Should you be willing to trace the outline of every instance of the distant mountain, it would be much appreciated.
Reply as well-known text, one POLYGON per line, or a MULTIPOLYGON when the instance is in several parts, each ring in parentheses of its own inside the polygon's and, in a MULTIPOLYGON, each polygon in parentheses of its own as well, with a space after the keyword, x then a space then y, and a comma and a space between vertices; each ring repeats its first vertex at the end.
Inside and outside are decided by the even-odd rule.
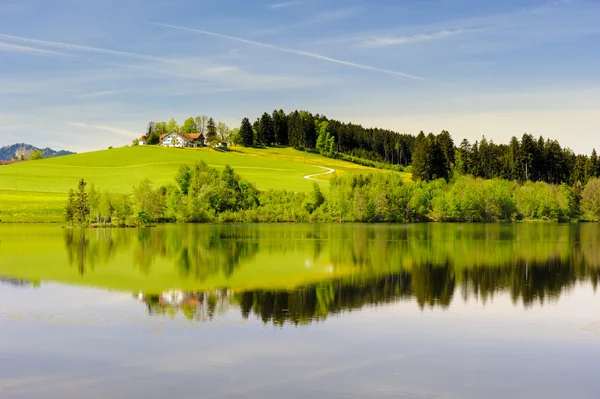
POLYGON ((58 151, 48 148, 41 149, 36 147, 29 144, 22 143, 18 143, 0 148, 0 160, 12 160, 15 156, 19 157, 23 154, 27 159, 31 153, 36 150, 41 151, 45 158, 48 158, 61 156, 74 154, 73 152, 65 151, 64 150, 58 151))

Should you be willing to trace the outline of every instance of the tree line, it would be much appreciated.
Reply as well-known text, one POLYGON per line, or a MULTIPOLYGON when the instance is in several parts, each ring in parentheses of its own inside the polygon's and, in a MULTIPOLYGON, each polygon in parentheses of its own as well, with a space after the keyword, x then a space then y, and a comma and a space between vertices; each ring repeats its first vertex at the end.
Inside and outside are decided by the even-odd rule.
POLYGON ((155 188, 149 180, 142 181, 130 195, 101 192, 93 186, 86 191, 86 182, 81 179, 77 190, 70 190, 65 210, 66 221, 73 225, 107 224, 141 226, 157 222, 358 222, 395 222, 440 221, 481 222, 531 220, 566 221, 600 219, 600 178, 592 178, 584 185, 572 187, 564 183, 560 185, 530 181, 523 184, 507 180, 486 180, 469 176, 459 176, 449 183, 443 178, 431 181, 406 182, 400 174, 388 173, 337 177, 332 180, 328 192, 323 192, 316 182, 309 194, 276 190, 261 192, 251 183, 241 177, 228 165, 222 170, 208 167, 203 161, 191 166, 182 164, 172 184, 155 188))
POLYGON ((348 156, 376 162, 383 162, 395 165, 408 166, 412 160, 412 150, 415 138, 410 135, 397 133, 390 130, 373 128, 365 128, 358 124, 346 123, 318 114, 314 115, 306 110, 295 110, 286 114, 283 110, 275 110, 271 113, 265 112, 252 123, 249 118, 244 118, 240 126, 241 144, 245 146, 270 146, 274 145, 287 146, 302 150, 315 150, 322 152, 324 147, 319 148, 319 140, 328 142, 326 155, 344 154, 348 156))
POLYGON ((465 138, 457 148, 448 131, 443 131, 438 135, 426 135, 422 132, 418 135, 415 142, 412 169, 413 179, 428 181, 440 178, 447 179, 455 175, 470 175, 484 179, 503 179, 522 183, 527 181, 557 184, 565 183, 571 185, 587 183, 590 179, 600 177, 600 164, 595 148, 589 156, 576 154, 568 148, 562 148, 558 141, 541 138, 535 139, 531 134, 524 134, 520 140, 513 136, 509 144, 497 144, 484 138, 472 144, 465 138))
POLYGON ((408 134, 401 134, 390 130, 374 128, 365 128, 360 125, 342 122, 303 110, 286 113, 282 109, 264 113, 253 121, 244 117, 239 128, 231 130, 222 122, 215 123, 213 119, 206 116, 190 117, 180 127, 173 118, 168 122, 149 122, 147 130, 148 144, 159 144, 160 135, 172 132, 201 133, 210 141, 227 140, 234 144, 248 147, 289 146, 296 149, 317 152, 323 155, 369 166, 411 172, 414 180, 432 181, 440 178, 449 179, 459 174, 486 179, 504 179, 522 183, 528 181, 557 184, 566 183, 570 185, 585 184, 589 179, 600 176, 600 161, 594 148, 589 156, 575 153, 568 148, 562 146, 555 140, 524 134, 521 139, 513 136, 508 144, 497 144, 484 138, 471 144, 466 138, 457 147, 449 132, 443 131, 437 135, 420 132, 416 137, 408 134))

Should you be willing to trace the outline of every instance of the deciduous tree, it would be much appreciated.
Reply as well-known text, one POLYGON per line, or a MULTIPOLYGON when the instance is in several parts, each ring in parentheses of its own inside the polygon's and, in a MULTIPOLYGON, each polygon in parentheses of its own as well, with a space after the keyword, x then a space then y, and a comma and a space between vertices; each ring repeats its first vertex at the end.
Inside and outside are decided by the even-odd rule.
POLYGON ((181 133, 185 133, 187 134, 191 133, 195 133, 198 131, 196 123, 194 119, 194 118, 191 117, 185 120, 183 125, 181 128, 181 133))

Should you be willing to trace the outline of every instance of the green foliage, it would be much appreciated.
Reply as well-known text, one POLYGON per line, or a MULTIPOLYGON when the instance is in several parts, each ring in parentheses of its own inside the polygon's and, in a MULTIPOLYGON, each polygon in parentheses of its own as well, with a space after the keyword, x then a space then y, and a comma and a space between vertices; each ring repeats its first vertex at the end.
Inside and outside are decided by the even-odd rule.
POLYGON ((115 210, 111 196, 108 191, 103 191, 100 196, 98 208, 99 216, 102 220, 102 222, 105 226, 108 222, 112 222, 113 215, 115 210))
POLYGON ((227 139, 230 134, 230 130, 228 126, 223 122, 218 122, 217 127, 217 131, 219 135, 219 138, 224 141, 227 139))
POLYGON ((185 120, 183 126, 181 126, 181 133, 185 133, 187 134, 191 133, 195 133, 198 131, 195 119, 193 117, 189 117, 189 118, 185 120))
POLYGON ((253 146, 254 142, 254 135, 252 126, 248 118, 244 118, 241 123, 240 129, 239 132, 241 139, 242 142, 245 147, 249 147, 253 146))
POLYGON ((318 137, 316 143, 316 149, 321 155, 330 156, 333 154, 335 146, 335 138, 330 135, 329 128, 329 121, 323 121, 321 122, 317 122, 318 130, 318 137))
POLYGON ((172 133, 175 132, 180 132, 180 128, 179 126, 174 118, 171 118, 169 122, 166 125, 166 134, 172 133))
POLYGON ((261 117, 257 126, 258 142, 263 145, 271 146, 274 142, 275 134, 273 122, 271 115, 265 112, 261 117))
POLYGON ((125 194, 116 194, 111 197, 111 204, 114 209, 114 217, 116 218, 115 223, 120 226, 125 226, 132 215, 133 214, 133 210, 129 196, 125 194))
POLYGON ((240 133, 240 128, 235 128, 230 131, 228 139, 234 145, 243 145, 244 143, 242 137, 240 133))
POLYGON ((188 195, 189 188, 191 181, 191 168, 187 165, 181 165, 176 175, 175 180, 181 193, 184 195, 188 195))
POLYGON ((214 144, 218 139, 217 132, 218 134, 214 119, 213 118, 209 118, 206 125, 206 139, 207 139, 209 143, 214 144))
POLYGON ((139 146, 140 143, 139 139, 135 139, 132 141, 132 145, 135 146, 139 146))
POLYGON ((160 135, 161 135, 158 130, 154 130, 148 135, 147 140, 147 144, 150 145, 158 145, 160 142, 160 135))
POLYGON ((454 144, 448 132, 444 131, 436 137, 432 134, 425 136, 423 132, 420 133, 415 142, 412 167, 413 180, 418 181, 427 181, 439 179, 448 179, 451 170, 454 165, 455 160, 454 151, 454 144))
MULTIPOLYGON (((85 188, 87 184, 85 180, 81 179, 75 193, 75 197, 73 217, 75 223, 79 226, 87 226, 88 222, 89 222, 88 217, 90 213, 90 209, 88 203, 88 195, 85 188)), ((69 205, 67 202, 67 208, 69 205)))
POLYGON ((88 205, 92 221, 99 223, 100 217, 100 207, 99 209, 100 201, 100 192, 96 190, 95 184, 94 186, 93 182, 90 186, 88 193, 88 205))
POLYGON ((30 154, 29 160, 34 161, 42 159, 44 159, 43 153, 39 150, 34 150, 31 155, 30 154))
POLYGON ((75 217, 76 209, 76 196, 75 192, 73 189, 69 190, 68 196, 67 203, 65 207, 65 219, 67 223, 73 225, 75 217))
POLYGON ((582 196, 582 211, 591 219, 596 220, 600 220, 600 178, 593 178, 588 182, 583 191, 582 196))

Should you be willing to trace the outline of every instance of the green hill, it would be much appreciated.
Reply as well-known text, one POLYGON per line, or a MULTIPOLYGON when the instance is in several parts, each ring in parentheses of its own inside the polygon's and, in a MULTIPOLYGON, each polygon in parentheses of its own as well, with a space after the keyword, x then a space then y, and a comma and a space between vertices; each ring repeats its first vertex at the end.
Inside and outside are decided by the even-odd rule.
MULTIPOLYGON (((79 179, 83 178, 102 190, 118 193, 128 193, 143 179, 150 179, 156 186, 173 182, 175 174, 181 164, 191 164, 202 159, 210 166, 218 168, 230 165, 242 176, 255 184, 259 190, 282 189, 293 191, 309 191, 313 183, 304 176, 323 173, 325 168, 335 169, 335 174, 354 172, 371 172, 376 170, 349 163, 287 148, 254 149, 236 148, 223 152, 207 148, 195 149, 180 149, 157 147, 136 146, 71 155, 62 157, 21 163, 0 167, 0 220, 4 222, 62 222, 63 207, 67 190, 75 187, 79 179)), ((313 180, 320 181, 325 185, 334 174, 313 176, 313 180)))

